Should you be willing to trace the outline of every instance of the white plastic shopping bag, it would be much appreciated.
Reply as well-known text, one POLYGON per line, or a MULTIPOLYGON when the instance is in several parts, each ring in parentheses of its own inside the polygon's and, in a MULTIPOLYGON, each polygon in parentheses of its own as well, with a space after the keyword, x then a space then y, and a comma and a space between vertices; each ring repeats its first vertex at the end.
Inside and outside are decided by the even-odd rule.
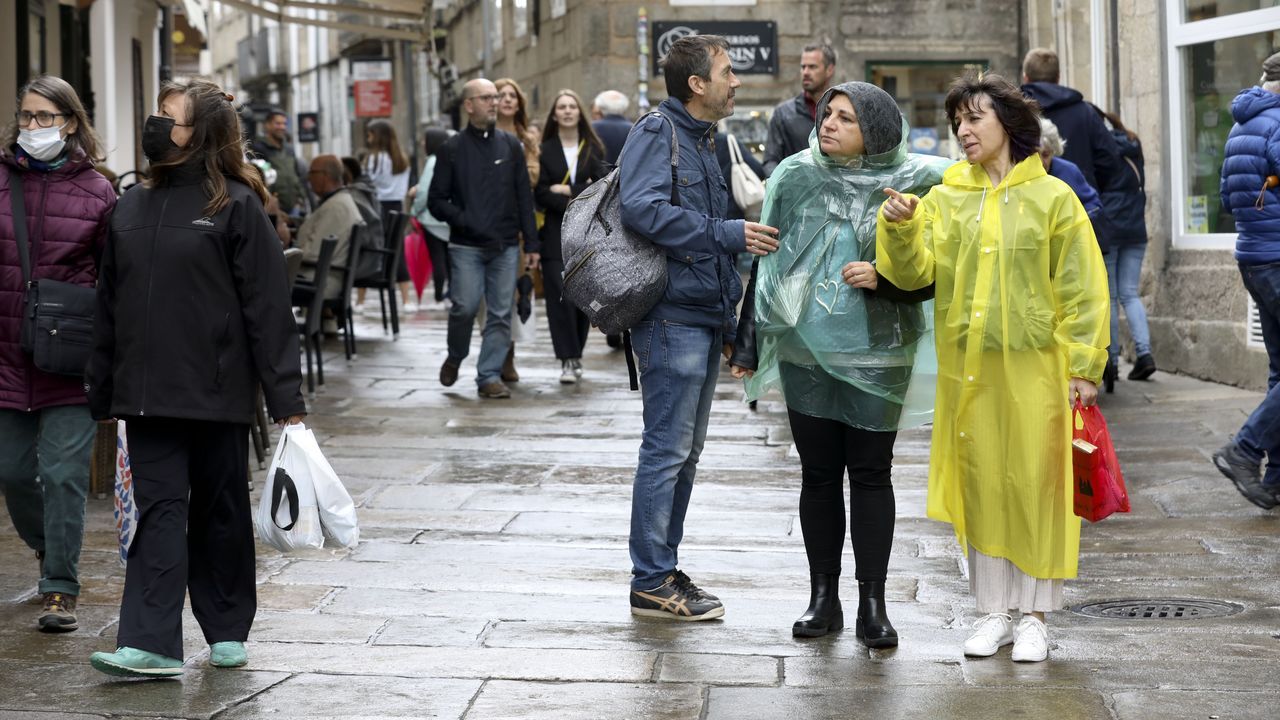
POLYGON ((325 537, 345 547, 354 548, 359 540, 359 530, 353 500, 320 449, 312 431, 306 429, 298 439, 298 444, 302 446, 311 465, 312 480, 321 526, 325 537))
POLYGON ((281 433, 255 517, 255 526, 259 536, 263 541, 285 553, 307 547, 322 548, 323 540, 313 481, 312 465, 302 437, 311 437, 310 431, 300 424, 286 426, 281 433))
POLYGON ((133 497, 133 480, 129 456, 125 421, 120 420, 117 424, 113 517, 118 536, 119 558, 122 566, 126 564, 129 549, 136 531, 137 521, 137 511, 133 497))
POLYGON ((325 537, 345 547, 354 547, 360 538, 353 500, 319 448, 313 432, 300 423, 284 427, 255 519, 259 534, 265 541, 283 551, 306 547, 322 547, 325 537))

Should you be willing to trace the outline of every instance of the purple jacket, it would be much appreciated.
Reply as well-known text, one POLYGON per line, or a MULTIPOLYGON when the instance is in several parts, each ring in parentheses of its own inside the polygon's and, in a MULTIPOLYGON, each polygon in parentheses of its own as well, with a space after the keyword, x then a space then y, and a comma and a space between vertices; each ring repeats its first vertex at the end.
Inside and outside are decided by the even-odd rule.
POLYGON ((30 410, 87 403, 82 378, 48 374, 35 368, 30 357, 19 348, 23 294, 22 271, 15 236, 10 188, 10 174, 23 171, 28 237, 38 248, 38 257, 32 254, 33 278, 46 278, 92 287, 97 280, 97 261, 105 244, 110 217, 117 198, 109 182, 94 169, 93 163, 80 152, 59 169, 45 173, 20 167, 12 149, 0 149, 0 409, 30 410))

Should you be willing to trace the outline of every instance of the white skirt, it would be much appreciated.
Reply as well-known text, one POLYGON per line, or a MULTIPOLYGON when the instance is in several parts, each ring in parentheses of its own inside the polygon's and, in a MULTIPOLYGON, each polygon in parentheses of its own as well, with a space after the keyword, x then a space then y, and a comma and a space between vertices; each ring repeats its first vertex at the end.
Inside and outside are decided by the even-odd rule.
POLYGON ((1028 575, 1007 559, 987 556, 968 545, 968 563, 971 591, 975 599, 977 612, 984 614, 1004 613, 1016 610, 1023 613, 1056 611, 1063 607, 1063 590, 1064 584, 1062 579, 1040 579, 1028 575))

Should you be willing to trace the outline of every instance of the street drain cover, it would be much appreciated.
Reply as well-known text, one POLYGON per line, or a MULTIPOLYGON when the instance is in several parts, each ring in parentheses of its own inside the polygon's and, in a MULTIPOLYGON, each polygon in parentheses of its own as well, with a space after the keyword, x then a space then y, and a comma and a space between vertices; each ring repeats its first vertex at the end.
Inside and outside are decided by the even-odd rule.
POLYGON ((1222 617, 1230 616, 1242 611, 1243 607, 1232 603, 1210 600, 1159 598, 1146 598, 1093 602, 1071 607, 1072 612, 1089 617, 1112 619, 1155 620, 1171 620, 1222 617))

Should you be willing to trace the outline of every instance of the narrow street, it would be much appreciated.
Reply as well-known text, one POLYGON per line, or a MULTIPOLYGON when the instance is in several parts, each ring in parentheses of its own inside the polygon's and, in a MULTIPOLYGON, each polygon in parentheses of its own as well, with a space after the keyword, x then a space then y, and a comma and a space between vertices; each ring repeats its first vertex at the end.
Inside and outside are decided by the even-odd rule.
MULTIPOLYGON (((474 391, 474 349, 453 389, 435 379, 444 355, 444 312, 430 309, 409 320, 395 343, 367 318, 358 325, 359 356, 348 365, 337 340, 327 343, 325 377, 307 422, 358 503, 362 539, 355 551, 325 550, 286 556, 259 544, 259 611, 243 670, 211 670, 197 624, 186 613, 186 673, 179 681, 115 682, 88 666, 90 652, 113 649, 123 573, 117 562, 110 498, 91 498, 81 573, 80 630, 60 637, 37 633, 36 562, 3 513, 0 522, 0 718, 511 718, 683 720, 757 718, 851 718, 1272 719, 1280 710, 1280 511, 1264 512, 1244 501, 1208 458, 1259 401, 1259 394, 1163 373, 1146 383, 1121 381, 1104 403, 1132 497, 1133 512, 1084 529, 1080 579, 1067 584, 1068 604, 1149 597, 1229 602, 1237 613, 1220 619, 1096 619, 1065 611, 1050 616, 1051 655, 1045 664, 1014 665, 1006 649, 990 659, 966 660, 959 649, 974 615, 951 527, 925 519, 928 429, 903 432, 897 443, 895 473, 898 519, 889 583, 890 613, 903 639, 898 650, 867 651, 849 630, 823 639, 796 641, 789 629, 808 601, 808 575, 796 506, 800 474, 782 404, 775 398, 750 412, 729 373, 723 373, 681 549, 683 570, 725 602, 724 621, 682 624, 632 619, 627 602, 630 490, 641 426, 640 394, 628 391, 623 358, 596 335, 587 348, 585 381, 564 387, 543 325, 537 342, 517 349, 521 377, 511 400, 481 400, 474 391)), ((846 549, 843 595, 848 614, 857 604, 852 554, 846 549)))

